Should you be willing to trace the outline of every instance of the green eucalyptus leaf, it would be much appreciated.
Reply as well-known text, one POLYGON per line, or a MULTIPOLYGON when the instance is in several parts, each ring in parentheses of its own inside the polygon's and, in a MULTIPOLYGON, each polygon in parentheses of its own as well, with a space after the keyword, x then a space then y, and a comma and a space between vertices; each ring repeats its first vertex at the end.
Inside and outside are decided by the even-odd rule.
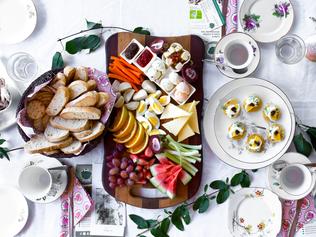
POLYGON ((101 23, 97 23, 90 21, 89 22, 86 18, 86 21, 87 29, 95 29, 102 28, 102 24, 101 23))
POLYGON ((146 229, 148 228, 148 224, 146 220, 143 218, 137 215, 133 214, 129 215, 129 218, 137 225, 138 229, 146 229))
POLYGON ((149 219, 151 220, 146 220, 148 228, 151 228, 157 225, 158 223, 158 221, 156 220, 149 219))
POLYGON ((199 209, 202 199, 204 196, 205 195, 198 197, 195 201, 193 205, 193 210, 195 211, 199 209))
POLYGON ((53 57, 52 61, 52 65, 51 67, 52 69, 56 69, 64 67, 64 62, 62 56, 60 52, 56 52, 53 57))
POLYGON ((316 128, 314 127, 310 127, 306 132, 310 138, 312 145, 315 151, 316 149, 316 128))
POLYGON ((227 188, 227 185, 224 181, 220 180, 217 180, 213 181, 210 185, 210 187, 213 189, 221 189, 219 190, 227 188))
POLYGON ((204 192, 207 192, 209 186, 206 184, 204 187, 204 192))
POLYGON ((1 145, 5 142, 7 141, 4 139, 0 139, 0 145, 1 145))
POLYGON ((227 189, 223 189, 221 190, 220 190, 217 196, 216 201, 218 204, 221 204, 225 202, 228 198, 230 194, 229 190, 227 189))
POLYGON ((165 233, 161 231, 161 229, 157 227, 158 228, 154 228, 150 230, 150 233, 155 237, 168 237, 168 234, 165 233))
POLYGON ((171 219, 172 224, 176 226, 176 228, 180 230, 180 231, 184 231, 184 227, 181 216, 182 213, 181 206, 180 206, 176 208, 172 214, 171 219))
POLYGON ((160 228, 161 232, 166 233, 169 231, 170 225, 170 219, 168 218, 164 218, 166 219, 163 219, 160 225, 160 228))
POLYGON ((87 38, 83 36, 82 37, 78 37, 66 42, 66 45, 65 50, 70 54, 75 54, 79 52, 83 49, 82 44, 82 42, 87 38))
POLYGON ((150 32, 142 27, 137 27, 132 31, 135 33, 146 35, 150 35, 150 32))
POLYGON ((251 183, 249 174, 245 172, 243 174, 243 178, 240 184, 242 186, 240 187, 246 188, 244 187, 249 187, 251 183))
POLYGON ((92 52, 96 50, 101 44, 101 38, 97 35, 90 35, 86 37, 85 38, 82 42, 82 49, 90 49, 89 53, 90 52, 92 52))
POLYGON ((7 158, 5 159, 10 160, 8 153, 9 149, 5 147, 0 147, 0 158, 2 159, 3 158, 7 158))
POLYGON ((137 237, 147 237, 144 235, 140 235, 137 237))
POLYGON ((205 196, 203 196, 202 200, 201 200, 198 212, 201 213, 203 213, 207 211, 209 207, 209 199, 205 196))
POLYGON ((312 147, 310 143, 303 137, 302 133, 299 133, 301 134, 295 136, 294 139, 294 144, 297 151, 297 152, 302 154, 306 156, 308 158, 312 151, 312 147))
POLYGON ((237 173, 239 174, 235 174, 231 180, 231 186, 238 186, 242 181, 244 177, 244 174, 242 173, 237 173))
POLYGON ((186 222, 184 223, 188 225, 191 221, 191 219, 189 211, 187 207, 186 206, 182 206, 181 211, 181 215, 183 219, 183 221, 186 222))

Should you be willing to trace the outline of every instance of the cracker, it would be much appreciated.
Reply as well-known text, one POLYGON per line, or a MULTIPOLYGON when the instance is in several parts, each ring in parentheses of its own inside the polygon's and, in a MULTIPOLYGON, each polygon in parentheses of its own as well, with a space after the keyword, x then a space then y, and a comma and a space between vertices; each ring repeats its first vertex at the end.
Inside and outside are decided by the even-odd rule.
POLYGON ((38 119, 42 118, 45 114, 45 106, 41 101, 37 100, 33 100, 29 102, 28 102, 26 106, 26 111, 29 118, 34 119, 38 119))
POLYGON ((41 117, 40 119, 37 119, 33 120, 33 126, 36 132, 44 132, 45 129, 42 122, 42 121, 41 117))

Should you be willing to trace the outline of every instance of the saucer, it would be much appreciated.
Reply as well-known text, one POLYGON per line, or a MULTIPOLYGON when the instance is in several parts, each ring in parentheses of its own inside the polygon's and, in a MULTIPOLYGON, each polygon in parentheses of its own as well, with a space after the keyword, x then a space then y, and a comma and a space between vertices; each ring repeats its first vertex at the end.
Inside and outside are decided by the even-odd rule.
MULTIPOLYGON (((313 189, 315 185, 316 179, 316 174, 315 171, 312 175, 312 181, 310 186, 308 190, 302 194, 300 195, 296 195, 290 194, 282 189, 280 186, 279 180, 277 178, 277 172, 273 169, 271 164, 268 169, 268 179, 269 185, 272 191, 277 194, 280 198, 287 200, 298 200, 308 195, 313 189)), ((305 156, 298 153, 292 152, 290 152, 285 154, 279 159, 281 160, 285 160, 290 164, 296 163, 303 164, 311 163, 311 161, 306 157, 305 156)))
POLYGON ((249 236, 253 237, 272 236, 276 236, 280 230, 281 226, 282 216, 282 208, 281 203, 276 195, 267 189, 259 188, 245 188, 238 191, 229 199, 228 208, 228 227, 232 235, 238 237, 242 236, 244 237, 249 236))
POLYGON ((286 0, 282 1, 278 0, 244 0, 242 4, 239 12, 241 28, 242 28, 244 32, 250 34, 256 41, 265 43, 272 42, 276 41, 289 32, 292 26, 294 19, 294 14, 293 7, 290 0, 286 0))
MULTIPOLYGON (((259 64, 260 60, 260 49, 255 40, 251 37, 248 34, 239 32, 234 32, 236 33, 231 33, 222 38, 217 44, 215 50, 214 54, 216 55, 220 55, 224 53, 224 49, 227 45, 229 43, 233 40, 239 39, 237 40, 243 41, 249 44, 250 44, 253 49, 253 54, 254 58, 248 67, 248 70, 244 73, 237 73, 231 68, 223 66, 217 65, 217 67, 221 73, 228 77, 236 79, 246 77, 253 73, 257 68, 259 64)), ((219 57, 217 60, 221 60, 219 57)))
POLYGON ((5 186, 1 186, 0 191, 1 195, 0 196, 0 222, 1 236, 4 237, 14 236, 20 232, 25 225, 27 221, 29 212, 28 211, 28 206, 26 201, 23 195, 16 189, 12 187, 5 186))
MULTIPOLYGON (((66 189, 68 181, 67 174, 67 172, 63 170, 53 170, 55 171, 50 171, 50 172, 52 176, 52 186, 48 194, 42 197, 27 197, 26 195, 26 198, 33 202, 38 203, 49 203, 54 201, 60 197, 66 189)), ((58 166, 62 166, 61 162, 54 158, 50 158, 38 156, 34 156, 26 161, 23 165, 23 168, 34 165, 48 169, 49 168, 57 167, 58 166)))
POLYGON ((0 44, 13 44, 21 42, 30 36, 34 30, 37 22, 37 14, 36 9, 32 0, 1 0, 0 3, 0 44))

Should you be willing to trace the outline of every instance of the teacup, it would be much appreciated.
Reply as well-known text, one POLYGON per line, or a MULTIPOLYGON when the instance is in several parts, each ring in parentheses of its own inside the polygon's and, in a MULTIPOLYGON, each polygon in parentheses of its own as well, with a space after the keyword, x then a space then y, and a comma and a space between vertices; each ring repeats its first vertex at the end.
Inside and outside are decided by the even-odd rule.
POLYGON ((9 90, 6 84, 4 79, 0 78, 0 113, 4 112, 5 111, 9 108, 12 101, 11 95, 9 90))
POLYGON ((45 168, 33 165, 34 166, 29 166, 23 169, 19 176, 18 181, 19 186, 22 193, 28 198, 34 199, 43 197, 44 196, 49 192, 52 186, 52 177, 49 171, 45 168))
POLYGON ((312 183, 312 174, 311 170, 304 165, 302 164, 289 164, 278 173, 279 177, 280 187, 285 191, 290 194, 295 195, 300 195, 305 193, 311 187, 312 183))

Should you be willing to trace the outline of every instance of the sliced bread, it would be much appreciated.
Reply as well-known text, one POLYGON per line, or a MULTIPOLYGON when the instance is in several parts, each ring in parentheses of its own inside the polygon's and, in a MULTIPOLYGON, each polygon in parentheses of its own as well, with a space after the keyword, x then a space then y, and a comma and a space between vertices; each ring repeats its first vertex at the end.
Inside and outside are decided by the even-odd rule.
POLYGON ((76 70, 74 77, 74 80, 77 80, 88 81, 88 71, 86 67, 80 66, 81 67, 77 67, 76 70))
POLYGON ((53 127, 61 129, 68 130, 72 132, 78 132, 86 130, 90 128, 91 126, 91 124, 89 120, 83 120, 73 119, 75 120, 60 118, 62 117, 57 116, 57 117, 50 118, 50 123, 53 127))
POLYGON ((67 107, 85 107, 94 106, 97 102, 98 104, 99 98, 99 93, 95 91, 90 91, 83 94, 77 98, 69 102, 66 106, 67 107))
POLYGON ((63 72, 67 79, 68 83, 73 79, 76 72, 76 69, 75 68, 70 66, 66 66, 63 71, 63 72))
POLYGON ((60 150, 53 150, 51 151, 45 152, 41 152, 46 155, 51 155, 56 154, 60 152, 60 150))
POLYGON ((82 119, 95 120, 99 120, 101 116, 101 110, 94 107, 66 107, 68 108, 64 108, 61 113, 60 116, 65 119, 82 119))
POLYGON ((51 83, 51 86, 55 89, 57 90, 59 87, 63 86, 65 87, 67 83, 67 80, 64 74, 60 72, 58 73, 57 74, 51 83))
POLYGON ((61 149, 62 152, 66 154, 75 154, 80 152, 82 148, 83 147, 81 142, 77 140, 73 140, 73 142, 68 146, 61 149))
POLYGON ((95 90, 97 88, 97 84, 95 80, 91 79, 87 81, 88 87, 90 88, 88 88, 91 92, 91 90, 95 90))
POLYGON ((105 128, 104 124, 100 122, 96 122, 92 128, 92 133, 89 135, 85 136, 81 138, 76 138, 80 141, 83 142, 87 142, 95 139, 101 135, 102 135, 103 132, 105 128))
POLYGON ((108 93, 104 92, 99 92, 99 100, 96 106, 98 107, 98 108, 103 106, 109 101, 110 97, 108 93))
POLYGON ((74 81, 68 86, 70 95, 70 100, 72 100, 84 93, 88 91, 88 86, 86 82, 82 81, 78 80, 80 81, 74 81))
POLYGON ((68 88, 64 87, 59 87, 56 92, 50 103, 46 109, 46 113, 50 116, 55 116, 59 114, 62 110, 69 100, 69 92, 68 88))
POLYGON ((92 134, 92 130, 90 128, 89 130, 85 130, 80 132, 73 132, 72 135, 77 139, 79 139, 87 136, 91 134, 92 134))
POLYGON ((67 139, 57 143, 53 143, 48 141, 44 135, 45 134, 39 134, 34 136, 33 136, 24 146, 25 151, 29 153, 37 153, 48 152, 63 148, 68 146, 72 143, 73 139, 72 137, 68 137, 67 139))
POLYGON ((47 140, 51 142, 59 142, 64 140, 68 137, 70 133, 69 130, 67 130, 56 128, 49 124, 48 125, 45 130, 44 134, 47 140))

